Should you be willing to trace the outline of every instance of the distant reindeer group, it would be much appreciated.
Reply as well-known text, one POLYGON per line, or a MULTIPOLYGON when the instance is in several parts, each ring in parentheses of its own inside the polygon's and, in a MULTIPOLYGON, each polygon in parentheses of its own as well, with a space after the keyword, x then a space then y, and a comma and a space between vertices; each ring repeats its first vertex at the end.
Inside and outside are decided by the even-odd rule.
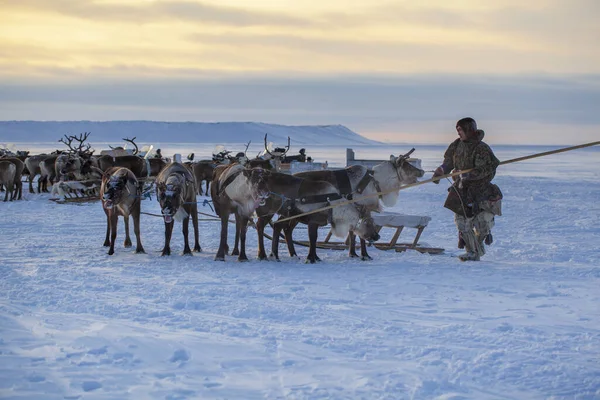
MULTIPOLYGON (((133 218, 136 241, 135 253, 144 253, 140 234, 143 182, 153 176, 155 191, 165 228, 165 240, 161 255, 166 256, 171 254, 170 244, 175 222, 181 222, 184 239, 184 254, 201 251, 196 196, 203 194, 202 187, 206 181, 206 195, 210 194, 215 211, 221 222, 220 241, 215 260, 224 261, 230 249, 227 242, 229 217, 235 215, 235 243, 231 255, 237 255, 239 261, 247 261, 246 247, 247 229, 250 220, 256 216, 256 227, 258 235, 258 260, 279 259, 279 236, 284 236, 290 256, 297 256, 293 239, 293 231, 299 222, 308 226, 309 251, 306 261, 312 263, 320 260, 317 254, 318 228, 330 224, 334 235, 350 239, 349 257, 357 257, 354 241, 355 235, 361 239, 361 259, 369 261, 366 245, 379 239, 378 229, 370 215, 396 203, 400 186, 413 183, 425 172, 408 161, 413 150, 399 157, 392 156, 372 169, 357 165, 341 169, 304 172, 290 175, 278 171, 290 147, 289 137, 286 147, 269 149, 264 135, 265 157, 247 158, 248 143, 245 150, 232 157, 228 151, 222 151, 209 160, 193 161, 193 154, 188 157, 190 161, 183 163, 179 156, 171 161, 155 157, 141 157, 135 139, 123 138, 135 148, 130 154, 123 154, 123 149, 113 148, 96 157, 88 142, 89 132, 78 135, 65 137, 60 140, 69 150, 50 154, 11 156, 0 157, 0 182, 7 190, 3 201, 21 199, 22 186, 20 176, 28 175, 30 193, 34 193, 33 180, 38 174, 38 193, 47 192, 49 183, 60 190, 61 185, 75 180, 84 191, 86 181, 98 181, 100 199, 107 220, 104 246, 109 247, 108 255, 114 254, 119 216, 125 220, 125 247, 132 247, 129 229, 129 217, 133 218), (269 257, 264 244, 264 232, 269 223, 273 223, 273 239, 269 257), (189 244, 189 229, 190 217, 194 232, 193 249, 189 244), (272 219, 294 217, 307 212, 314 212, 282 223, 272 219), (345 203, 349 199, 354 199, 353 203, 345 203)), ((299 160, 306 158, 302 151, 299 160)))

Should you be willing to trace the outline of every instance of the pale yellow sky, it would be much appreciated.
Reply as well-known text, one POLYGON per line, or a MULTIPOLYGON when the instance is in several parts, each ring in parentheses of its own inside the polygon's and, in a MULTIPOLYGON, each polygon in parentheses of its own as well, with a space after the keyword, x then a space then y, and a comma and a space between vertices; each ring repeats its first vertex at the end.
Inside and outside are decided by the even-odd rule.
POLYGON ((565 130, 592 138, 600 133, 600 48, 600 0, 124 0, 0 0, 0 120, 84 120, 145 119, 175 121, 254 121, 287 124, 343 124, 365 136, 383 140, 441 140, 447 129, 453 134, 454 121, 469 114, 484 126, 502 131, 502 135, 491 135, 501 141, 523 140, 530 143, 563 143, 565 130))
POLYGON ((0 0, 0 73, 5 77, 36 77, 71 78, 75 76, 186 76, 204 73, 251 72, 287 74, 464 73, 504 74, 538 72, 559 74, 600 73, 600 54, 596 43, 600 37, 599 2, 595 0, 498 1, 462 0, 385 1, 379 0, 225 0, 212 1, 136 0, 103 1, 77 0, 0 0))

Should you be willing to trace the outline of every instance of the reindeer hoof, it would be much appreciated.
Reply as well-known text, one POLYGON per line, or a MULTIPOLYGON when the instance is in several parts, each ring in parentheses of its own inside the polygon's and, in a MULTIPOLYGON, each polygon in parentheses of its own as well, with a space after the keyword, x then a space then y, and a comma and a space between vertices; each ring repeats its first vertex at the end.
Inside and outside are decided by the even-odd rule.
POLYGON ((239 256, 240 252, 239 253, 239 249, 234 249, 231 253, 232 256, 239 256))
POLYGON ((358 258, 359 256, 355 253, 350 253, 349 256, 351 258, 358 258))
POLYGON ((124 247, 127 248, 133 247, 132 246, 132 245, 131 241, 127 242, 126 240, 124 243, 124 247))
POLYGON ((145 250, 142 248, 138 248, 135 250, 135 254, 145 254, 145 250))
POLYGON ((103 247, 110 247, 110 243, 105 243, 104 242, 103 247))
POLYGON ((225 261, 225 257, 223 256, 215 256, 214 260, 217 261, 223 261, 223 262, 225 261))
POLYGON ((269 259, 270 258, 265 255, 267 254, 261 254, 263 255, 258 255, 257 258, 259 261, 268 261, 269 259))
POLYGON ((111 248, 108 252, 108 255, 113 255, 114 254, 114 250, 112 249, 111 248))
POLYGON ((307 258, 305 262, 307 264, 314 264, 318 261, 320 261, 316 258, 307 258))
POLYGON ((196 247, 195 246, 193 251, 195 252, 199 252, 198 253, 202 252, 202 250, 200 246, 198 244, 196 247))
POLYGON ((370 261, 374 259, 371 256, 367 255, 363 255, 361 258, 362 261, 370 261))
POLYGON ((249 261, 247 257, 238 257, 238 262, 247 262, 249 261))
POLYGON ((161 254, 161 256, 170 256, 170 250, 163 250, 161 254))

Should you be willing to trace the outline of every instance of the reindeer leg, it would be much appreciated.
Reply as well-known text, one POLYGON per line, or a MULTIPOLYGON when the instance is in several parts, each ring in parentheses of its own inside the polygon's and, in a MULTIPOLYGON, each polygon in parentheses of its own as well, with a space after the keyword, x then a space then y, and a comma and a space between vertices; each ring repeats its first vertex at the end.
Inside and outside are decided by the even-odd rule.
POLYGON ((210 181, 208 178, 206 181, 206 190, 207 196, 208 196, 210 192, 209 191, 209 187, 210 181))
POLYGON ((191 208, 192 218, 193 227, 195 240, 193 252, 200 252, 202 251, 201 247, 199 243, 199 232, 198 217, 197 204, 193 204, 191 208))
POLYGON ((241 225, 241 216, 238 215, 237 210, 235 214, 236 227, 234 244, 234 248, 232 252, 231 253, 232 256, 238 255, 238 257, 240 253, 239 248, 240 232, 242 228, 241 225))
POLYGON ((161 256, 169 255, 171 254, 170 247, 170 242, 172 234, 174 224, 174 220, 173 220, 169 223, 165 222, 165 242, 164 247, 162 251, 161 256))
POLYGON ((295 220, 287 222, 287 226, 284 227, 284 232, 286 243, 290 257, 298 257, 295 248, 293 241, 293 237, 292 235, 294 230, 298 223, 295 220))
POLYGON ((368 261, 372 260, 372 258, 367 252, 366 240, 361 238, 360 240, 361 246, 361 260, 364 261, 368 261))
POLYGON ((28 185, 29 183, 29 193, 35 193, 34 190, 33 186, 33 182, 35 175, 33 175, 29 174, 28 185))
POLYGON ((246 243, 246 238, 247 228, 249 220, 249 218, 247 217, 240 216, 240 253, 238 257, 238 261, 244 262, 249 260, 248 259, 245 251, 246 243))
POLYGON ((269 221, 272 219, 273 215, 268 215, 263 217, 259 217, 256 224, 258 237, 258 245, 259 245, 257 258, 260 260, 268 260, 265 249, 264 242, 264 230, 269 221))
MULTIPOLYGON (((358 256, 356 252, 356 245, 355 236, 354 232, 350 231, 348 235, 349 245, 349 257, 352 258, 358 258, 358 256)), ((361 246, 362 244, 362 238, 361 240, 361 246)))
POLYGON ((113 255, 114 253, 114 246, 117 235, 118 215, 114 209, 110 214, 110 227, 111 233, 110 242, 110 246, 109 250, 108 255, 113 255))
POLYGON ((188 215, 183 221, 182 225, 183 225, 184 246, 183 256, 184 255, 192 255, 192 252, 189 246, 189 226, 190 216, 188 215))
POLYGON ((215 257, 215 261, 225 261, 225 256, 227 243, 228 223, 229 213, 224 210, 221 210, 221 234, 219 248, 215 257))
POLYGON ((9 193, 8 188, 5 190, 5 193, 4 202, 7 202, 9 193))
POLYGON ((313 264, 321 260, 317 257, 316 250, 316 246, 318 234, 318 225, 313 223, 308 223, 309 242, 310 244, 309 253, 305 262, 313 264))
POLYGON ((143 247, 141 242, 140 225, 140 204, 138 204, 132 215, 134 226, 134 231, 136 238, 136 248, 135 253, 145 253, 145 251, 143 247))
POLYGON ((105 247, 109 247, 110 245, 110 228, 111 224, 110 217, 108 210, 104 210, 106 215, 107 219, 106 237, 103 246, 105 247))
POLYGON ((278 254, 279 246, 279 240, 282 228, 282 224, 275 223, 273 226, 273 232, 272 247, 271 256, 275 258, 275 260, 280 261, 278 254))
POLYGON ((129 248, 132 247, 132 242, 130 237, 129 228, 129 216, 124 216, 125 234, 126 238, 125 236, 124 246, 125 248, 129 248))

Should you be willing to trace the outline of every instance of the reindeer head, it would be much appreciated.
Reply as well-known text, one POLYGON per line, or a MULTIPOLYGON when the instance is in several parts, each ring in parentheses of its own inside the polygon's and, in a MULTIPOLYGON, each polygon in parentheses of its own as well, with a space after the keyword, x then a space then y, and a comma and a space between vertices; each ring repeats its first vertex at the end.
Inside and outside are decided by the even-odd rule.
POLYGON ((410 155, 416 150, 413 147, 409 152, 403 155, 396 157, 392 155, 390 157, 390 161, 395 167, 398 173, 398 177, 401 184, 409 184, 416 183, 418 179, 424 175, 424 171, 420 167, 420 162, 417 160, 410 159, 410 155))
POLYGON ((157 198, 161 208, 161 212, 164 218, 165 223, 172 223, 174 218, 181 221, 187 214, 183 208, 184 202, 183 196, 184 196, 183 190, 185 185, 185 178, 179 174, 172 174, 167 177, 166 181, 157 183, 157 198))
POLYGON ((102 195, 102 202, 105 209, 112 209, 115 204, 118 204, 128 197, 136 195, 137 182, 128 173, 127 169, 120 168, 110 175, 105 175, 101 191, 102 195))
POLYGON ((56 164, 56 171, 61 177, 66 175, 73 174, 80 177, 81 169, 81 161, 80 157, 74 154, 62 154, 57 157, 56 164))
MULTIPOLYGON (((374 222, 369 212, 362 206, 355 204, 346 204, 332 208, 329 216, 333 234, 338 237, 346 237, 349 231, 352 231, 360 237, 370 243, 379 240, 380 236, 377 231, 377 227, 374 222)), ((336 200, 331 203, 335 204, 336 200)))
POLYGON ((260 205, 264 205, 266 200, 269 196, 271 192, 268 185, 269 171, 262 168, 254 168, 250 169, 244 169, 243 173, 252 189, 252 196, 256 203, 255 207, 258 207, 260 205))
POLYGON ((373 218, 368 214, 362 214, 358 222, 353 231, 361 238, 365 240, 370 244, 379 240, 380 236, 378 232, 378 228, 374 222, 373 218))

